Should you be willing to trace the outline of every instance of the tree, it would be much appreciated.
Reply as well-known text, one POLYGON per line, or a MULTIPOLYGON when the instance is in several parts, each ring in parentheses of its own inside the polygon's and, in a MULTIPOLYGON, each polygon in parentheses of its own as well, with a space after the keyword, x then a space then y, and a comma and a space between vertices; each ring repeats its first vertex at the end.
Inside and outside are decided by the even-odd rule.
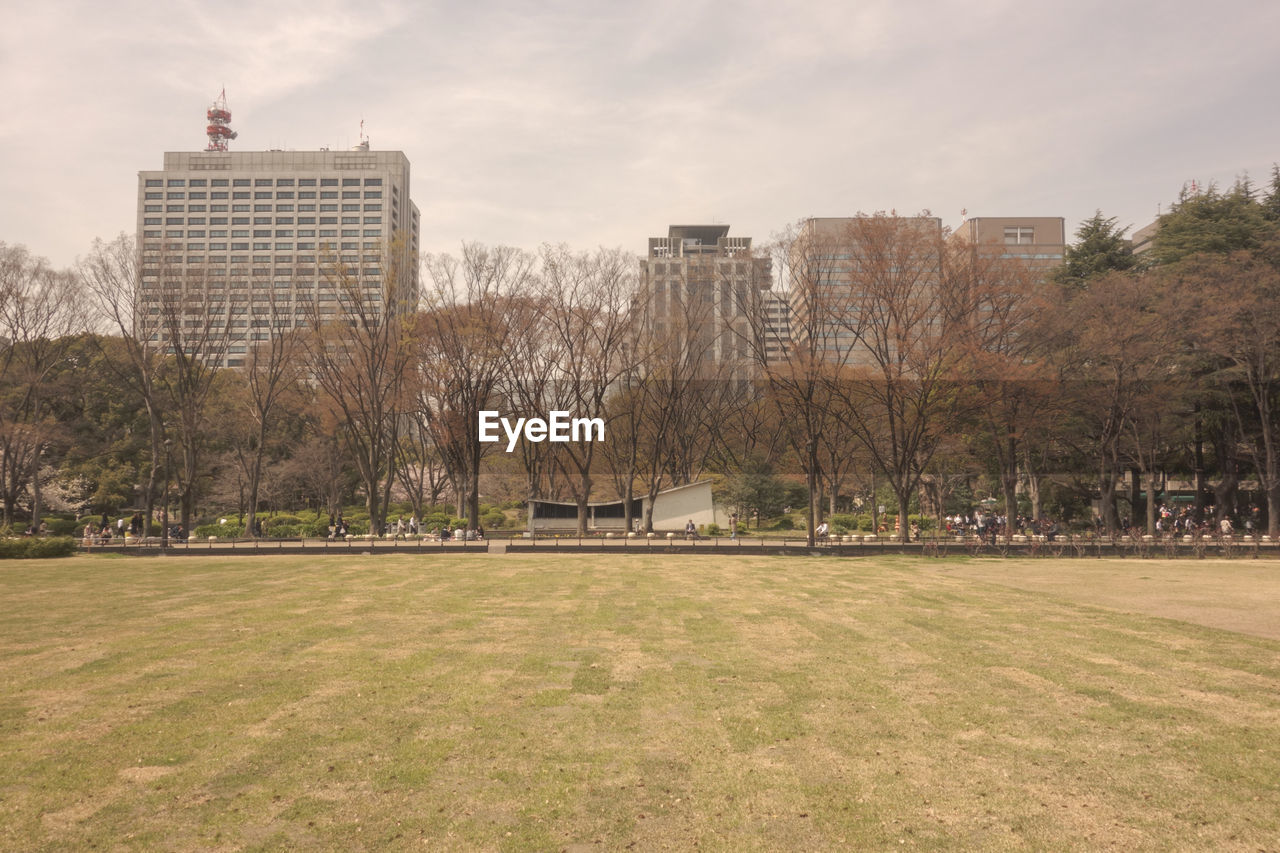
POLYGON ((957 314, 967 304, 955 291, 963 278, 950 269, 939 222, 931 217, 857 216, 848 221, 844 238, 849 265, 847 290, 848 308, 836 317, 843 335, 852 342, 852 352, 830 386, 848 414, 847 429, 868 451, 874 466, 884 473, 898 503, 900 535, 904 542, 910 539, 909 506, 923 473, 943 439, 957 427, 967 404, 959 375, 961 339, 956 330, 965 328, 968 318, 957 314))
POLYGON ((82 303, 74 276, 51 269, 43 259, 32 257, 23 247, 8 247, 0 242, 0 484, 5 524, 14 524, 17 501, 30 488, 32 527, 40 524, 41 502, 39 474, 42 456, 61 427, 51 415, 47 387, 50 376, 76 341, 72 336, 83 328, 79 309, 82 303))
POLYGON ((1117 217, 1105 217, 1098 209, 1091 218, 1082 222, 1075 233, 1076 241, 1064 250, 1063 263, 1053 274, 1054 280, 1067 288, 1078 289, 1086 287, 1089 281, 1111 271, 1125 271, 1135 268, 1138 262, 1125 235, 1129 228, 1117 227, 1117 217))
POLYGON ((1189 316, 1197 317, 1195 344, 1226 362, 1213 378, 1220 385, 1244 385, 1255 414, 1254 435, 1244 436, 1244 445, 1255 461, 1255 468, 1267 501, 1269 536, 1280 537, 1280 434, 1277 423, 1277 400, 1280 396, 1280 270, 1245 251, 1226 256, 1195 256, 1168 273, 1178 284, 1193 294, 1213 294, 1212 298, 1204 298, 1189 316))
POLYGON ((469 528, 479 527, 479 486, 482 457, 495 445, 479 441, 479 411, 495 409, 510 366, 508 355, 528 326, 530 314, 525 296, 533 275, 533 257, 517 249, 465 243, 459 260, 447 254, 428 257, 425 265, 431 282, 422 312, 417 321, 418 408, 453 476, 460 500, 464 500, 469 528))
POLYGON ((1178 201, 1169 212, 1161 216, 1151 251, 1153 257, 1158 264, 1170 264, 1195 254, 1204 253, 1226 254, 1237 251, 1258 249, 1268 228, 1263 206, 1256 201, 1251 190, 1242 182, 1237 182, 1230 191, 1223 193, 1213 185, 1202 191, 1191 191, 1184 187, 1178 201))
POLYGON ((164 424, 163 404, 157 380, 162 366, 161 313, 159 305, 148 305, 143 295, 159 292, 160 259, 158 246, 142 254, 134 239, 123 234, 109 243, 97 239, 89 256, 79 263, 78 273, 90 297, 92 313, 109 333, 121 342, 124 358, 106 358, 103 363, 118 381, 133 388, 141 401, 147 416, 149 459, 146 482, 142 490, 145 524, 149 531, 159 490, 159 465, 163 458, 164 424))
POLYGON ((365 495, 371 533, 381 534, 384 529, 406 391, 413 355, 412 341, 417 297, 417 275, 413 254, 402 238, 396 238, 379 253, 370 251, 362 255, 329 255, 321 264, 322 282, 302 308, 310 326, 303 338, 309 374, 340 426, 342 441, 359 474, 365 495))
MULTIPOLYGON (((635 288, 635 258, 619 250, 601 250, 588 254, 574 254, 563 246, 544 246, 541 253, 541 289, 534 301, 538 315, 537 327, 549 338, 547 351, 554 356, 556 368, 549 386, 551 406, 579 418, 600 419, 608 433, 608 397, 635 368, 632 359, 630 301, 635 288)), ((570 492, 577 503, 577 524, 579 536, 587 534, 589 502, 593 486, 592 471, 600 444, 595 440, 564 443, 551 448, 551 457, 567 476, 570 492)), ((523 384, 518 373, 512 372, 517 385, 523 384)))

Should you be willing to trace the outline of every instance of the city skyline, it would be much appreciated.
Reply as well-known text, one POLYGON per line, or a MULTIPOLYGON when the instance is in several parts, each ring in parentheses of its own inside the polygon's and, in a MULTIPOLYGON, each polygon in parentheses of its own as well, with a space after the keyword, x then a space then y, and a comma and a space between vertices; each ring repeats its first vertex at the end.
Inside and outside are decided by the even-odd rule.
POLYGON ((1279 158, 1280 119, 1265 91, 1280 65, 1269 42, 1280 21, 1280 9, 1253 3, 1078 4, 1059 11, 1009 3, 819 4, 784 11, 765 3, 647 3, 614 10, 571 0, 535 7, 512 3, 361 4, 335 1, 262 7, 237 2, 168 6, 132 1, 105 8, 77 1, 13 7, 0 40, 0 76, 13 96, 0 124, 6 155, 0 168, 0 239, 67 267, 97 239, 134 231, 138 172, 159 169, 165 152, 203 150, 205 111, 225 85, 238 151, 344 149, 359 142, 362 123, 374 151, 404 151, 414 168, 413 200, 422 212, 422 251, 456 253, 463 239, 533 249, 542 242, 617 247, 642 255, 647 238, 674 222, 723 223, 761 243, 799 219, 888 210, 911 216, 926 209, 953 228, 967 216, 1063 216, 1069 234, 1097 209, 1136 230, 1168 207, 1185 183, 1228 185, 1246 171, 1260 187, 1279 158))

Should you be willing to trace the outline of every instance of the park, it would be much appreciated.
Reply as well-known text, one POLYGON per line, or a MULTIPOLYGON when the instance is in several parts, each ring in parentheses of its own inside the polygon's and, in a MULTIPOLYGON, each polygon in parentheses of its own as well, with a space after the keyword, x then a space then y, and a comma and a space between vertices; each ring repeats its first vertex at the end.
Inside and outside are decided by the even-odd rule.
POLYGON ((1050 559, 872 555, 848 558, 683 552, 614 556, 607 554, 438 552, 140 557, 109 553, 2 564, 0 581, 0 849, 886 849, 1271 849, 1280 831, 1280 563, 1273 559, 1050 559))

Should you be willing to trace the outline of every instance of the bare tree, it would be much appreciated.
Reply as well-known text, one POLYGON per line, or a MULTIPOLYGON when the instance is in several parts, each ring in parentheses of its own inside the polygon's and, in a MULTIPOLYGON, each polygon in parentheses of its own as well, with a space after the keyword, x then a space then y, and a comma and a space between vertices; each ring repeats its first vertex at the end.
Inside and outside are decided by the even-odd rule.
POLYGON ((41 502, 39 470, 42 456, 60 426, 47 409, 46 390, 48 379, 72 344, 72 335, 83 329, 78 281, 70 274, 51 269, 43 259, 31 257, 24 248, 0 245, 0 487, 6 524, 14 523, 17 500, 28 488, 32 491, 32 527, 40 524, 41 502))
POLYGON ((299 293, 303 314, 309 323, 309 332, 304 337, 309 375, 339 419, 343 443, 357 467, 366 496, 371 533, 380 534, 384 529, 402 414, 405 409, 405 382, 412 366, 414 315, 407 313, 416 306, 417 278, 414 260, 407 244, 399 237, 383 250, 371 250, 363 254, 331 254, 322 262, 320 286, 309 294, 299 293))
MULTIPOLYGON (((629 306, 635 283, 636 260, 626 252, 602 250, 589 254, 573 254, 564 246, 544 246, 541 253, 542 287, 534 303, 539 314, 538 328, 548 335, 556 369, 550 384, 552 409, 570 412, 576 418, 599 419, 603 424, 609 416, 606 403, 623 378, 632 372, 629 343, 631 324, 629 306)), ((578 535, 586 535, 588 523, 588 504, 593 488, 592 472, 599 445, 596 440, 564 443, 552 448, 552 457, 567 475, 570 491, 577 505, 578 535)))
MULTIPOLYGON (((144 297, 160 292, 160 250, 157 246, 143 254, 133 237, 121 235, 109 243, 95 240, 91 254, 80 262, 78 272, 88 294, 93 318, 110 334, 119 336, 126 357, 116 378, 134 388, 146 409, 150 452, 147 480, 142 490, 146 530, 150 529, 159 488, 160 463, 163 458, 164 412, 157 380, 162 365, 161 310, 158 304, 148 305, 144 297)), ((114 359, 103 359, 113 370, 118 362, 114 359)))
POLYGON ((479 412, 496 407, 509 366, 507 354, 527 326, 528 309, 524 294, 533 274, 534 260, 530 254, 507 247, 487 247, 471 242, 462 247, 461 258, 441 254, 428 258, 425 265, 430 281, 416 334, 420 394, 418 398, 420 413, 454 476, 458 494, 464 499, 469 528, 479 526, 479 482, 482 457, 494 446, 479 441, 479 412))

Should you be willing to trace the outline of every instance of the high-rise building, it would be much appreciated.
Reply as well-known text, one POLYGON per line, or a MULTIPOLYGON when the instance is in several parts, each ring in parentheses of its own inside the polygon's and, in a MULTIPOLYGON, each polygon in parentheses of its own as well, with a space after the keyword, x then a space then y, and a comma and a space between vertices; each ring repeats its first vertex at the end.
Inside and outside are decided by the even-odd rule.
POLYGON ((791 337, 793 354, 800 358, 812 358, 838 364, 864 365, 869 363, 867 326, 881 321, 890 313, 903 311, 905 305, 891 306, 890 302, 908 303, 918 317, 922 301, 936 300, 941 271, 942 227, 938 217, 875 216, 810 218, 802 223, 788 246, 785 280, 791 305, 791 337))
POLYGON ((695 365, 694 373, 702 378, 750 379, 763 346, 760 307, 772 283, 770 258, 753 255, 751 237, 729 237, 729 225, 672 225, 666 237, 649 238, 647 256, 641 260, 640 292, 636 295, 641 338, 660 348, 656 351, 695 365))
POLYGON ((951 241, 964 241, 979 248, 998 253, 1001 258, 1022 260, 1031 269, 1042 276, 1062 264, 1065 250, 1065 220, 1060 217, 976 217, 965 220, 952 234, 951 241))
MULTIPOLYGON (((222 150, 165 153, 161 170, 138 172, 137 231, 141 254, 140 311, 154 316, 166 311, 184 311, 183 324, 195 325, 212 314, 228 317, 229 341, 205 356, 229 366, 241 365, 250 346, 273 332, 314 320, 340 319, 348 311, 334 277, 340 277, 373 313, 413 311, 416 307, 419 212, 410 198, 410 165, 402 151, 371 151, 366 141, 352 150, 233 152, 222 150)), ((149 323, 150 336, 160 343, 168 337, 163 324, 149 323)))

